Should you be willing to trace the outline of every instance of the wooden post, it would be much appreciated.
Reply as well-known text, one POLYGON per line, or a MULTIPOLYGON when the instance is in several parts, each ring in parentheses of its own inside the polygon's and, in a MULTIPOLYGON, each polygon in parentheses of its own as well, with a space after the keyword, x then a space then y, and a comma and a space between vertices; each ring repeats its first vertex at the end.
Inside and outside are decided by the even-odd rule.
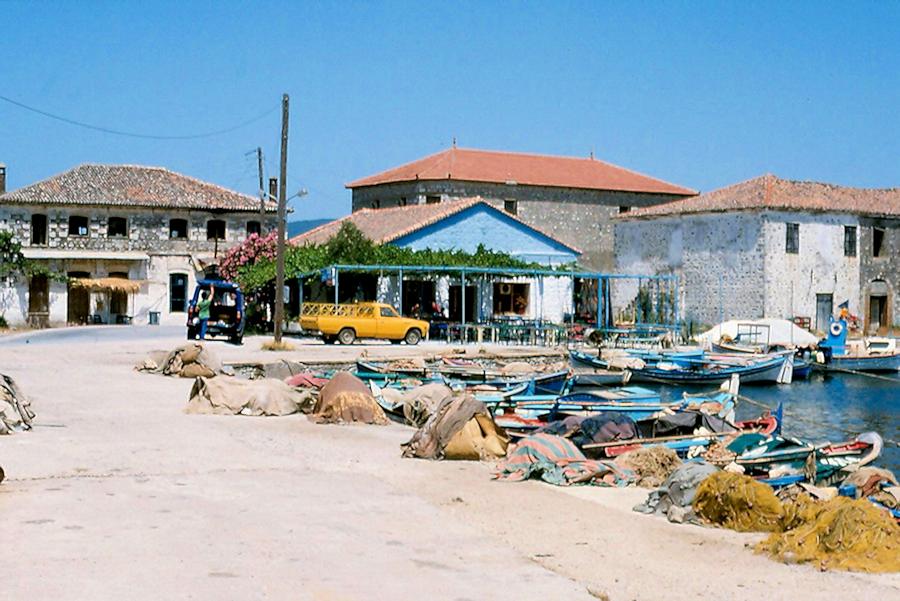
POLYGON ((289 111, 289 96, 284 93, 283 98, 280 174, 278 202, 277 245, 276 270, 275 311, 274 338, 276 343, 280 343, 282 338, 282 331, 284 315, 285 237, 286 200, 287 154, 289 111))

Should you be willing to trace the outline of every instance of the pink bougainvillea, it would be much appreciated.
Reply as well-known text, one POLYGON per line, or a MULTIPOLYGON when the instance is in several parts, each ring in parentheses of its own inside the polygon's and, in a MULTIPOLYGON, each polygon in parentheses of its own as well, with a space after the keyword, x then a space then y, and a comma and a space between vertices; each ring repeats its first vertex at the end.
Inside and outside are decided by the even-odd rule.
POLYGON ((277 239, 277 231, 273 231, 264 237, 254 233, 249 235, 243 243, 230 249, 219 264, 219 273, 225 280, 235 280, 242 267, 252 265, 262 258, 274 260, 276 255, 277 239))

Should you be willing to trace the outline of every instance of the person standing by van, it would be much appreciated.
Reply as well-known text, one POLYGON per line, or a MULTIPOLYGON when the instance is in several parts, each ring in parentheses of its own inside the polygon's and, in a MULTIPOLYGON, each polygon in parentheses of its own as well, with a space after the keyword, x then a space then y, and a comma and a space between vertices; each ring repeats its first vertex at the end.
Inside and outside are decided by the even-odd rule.
POLYGON ((204 341, 206 333, 208 321, 210 317, 210 310, 212 303, 212 298, 214 294, 214 286, 210 285, 209 291, 204 290, 201 294, 201 299, 197 302, 199 325, 199 338, 204 341))

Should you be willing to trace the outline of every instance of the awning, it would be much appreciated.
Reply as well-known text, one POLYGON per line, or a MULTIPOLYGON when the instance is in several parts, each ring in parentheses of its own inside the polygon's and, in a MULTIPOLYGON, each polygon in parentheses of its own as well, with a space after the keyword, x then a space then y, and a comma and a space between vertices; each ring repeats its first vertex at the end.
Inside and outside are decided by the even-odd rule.
POLYGON ((100 290, 119 291, 129 293, 134 293, 139 291, 142 285, 146 283, 146 280, 131 280, 123 278, 118 278, 108 277, 106 278, 74 278, 68 281, 75 287, 85 288, 91 290, 100 290))
POLYGON ((147 253, 136 251, 118 251, 63 249, 37 248, 22 248, 23 255, 29 259, 79 259, 139 261, 147 261, 151 258, 147 253))

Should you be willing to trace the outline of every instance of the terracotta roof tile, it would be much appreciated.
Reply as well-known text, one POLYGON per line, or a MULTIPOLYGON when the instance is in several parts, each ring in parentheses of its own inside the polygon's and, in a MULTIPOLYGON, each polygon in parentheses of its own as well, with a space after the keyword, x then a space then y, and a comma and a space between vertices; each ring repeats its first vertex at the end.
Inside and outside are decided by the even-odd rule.
POLYGON ((882 189, 869 189, 845 187, 824 183, 782 179, 769 174, 696 196, 649 207, 638 208, 617 217, 622 219, 702 213, 765 209, 776 210, 794 210, 820 212, 836 212, 875 216, 900 216, 900 188, 882 189))
POLYGON ((350 189, 388 183, 422 180, 454 180, 499 183, 515 182, 520 185, 532 185, 600 190, 624 191, 681 195, 695 195, 696 191, 657 179, 595 159, 479 150, 453 147, 441 152, 372 176, 353 181, 345 186, 350 189))
POLYGON ((290 243, 297 245, 325 243, 338 232, 343 223, 348 221, 356 225, 366 237, 379 244, 389 243, 476 205, 481 204, 501 213, 506 217, 521 223, 530 229, 580 254, 580 250, 559 240, 535 227, 522 221, 515 216, 500 211, 479 197, 440 203, 416 205, 378 209, 363 209, 341 218, 314 228, 291 239, 290 243))
MULTIPOLYGON (((83 164, 60 174, 0 196, 0 201, 19 204, 64 205, 107 205, 158 208, 239 211, 259 211, 259 199, 159 167, 120 165, 83 164)), ((276 203, 268 202, 266 211, 276 211, 276 203)))

